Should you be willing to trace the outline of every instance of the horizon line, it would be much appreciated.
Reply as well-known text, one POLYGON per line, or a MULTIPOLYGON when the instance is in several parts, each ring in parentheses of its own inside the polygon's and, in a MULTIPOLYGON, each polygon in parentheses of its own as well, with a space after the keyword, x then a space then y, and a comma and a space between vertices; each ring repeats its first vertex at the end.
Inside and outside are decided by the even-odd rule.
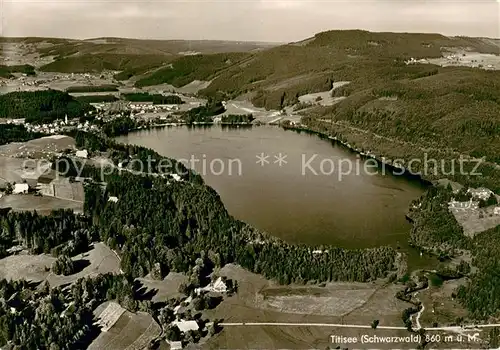
POLYGON ((401 31, 373 31, 365 29, 355 28, 350 29, 331 29, 314 33, 312 36, 308 36, 304 38, 293 41, 271 41, 251 40, 217 39, 213 38, 197 39, 188 38, 184 39, 151 38, 137 37, 101 36, 98 37, 82 38, 58 36, 5 36, 4 34, 0 40, 5 39, 26 39, 30 38, 35 39, 54 39, 78 41, 86 41, 104 39, 138 40, 139 41, 173 41, 171 42, 180 41, 189 41, 193 42, 197 41, 201 42, 216 41, 221 42, 244 43, 276 44, 281 45, 285 45, 289 43, 295 43, 310 39, 321 33, 332 32, 339 32, 358 31, 379 34, 415 34, 436 35, 440 35, 444 37, 485 39, 500 40, 500 37, 478 36, 458 35, 447 35, 437 32, 423 32, 401 31))

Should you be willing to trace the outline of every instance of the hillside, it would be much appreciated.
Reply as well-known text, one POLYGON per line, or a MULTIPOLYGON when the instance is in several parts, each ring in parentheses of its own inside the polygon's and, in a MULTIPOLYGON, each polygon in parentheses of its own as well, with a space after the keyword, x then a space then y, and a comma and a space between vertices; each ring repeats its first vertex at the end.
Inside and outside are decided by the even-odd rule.
POLYGON ((127 79, 132 76, 142 74, 151 69, 165 64, 178 57, 195 54, 209 54, 233 52, 256 52, 278 45, 271 43, 201 40, 196 41, 182 40, 149 40, 118 38, 99 38, 82 40, 51 38, 0 38, 0 51, 7 56, 25 56, 29 55, 41 62, 40 70, 50 72, 78 73, 91 72, 100 72, 104 70, 126 71, 121 75, 121 79, 127 79), (55 58, 51 63, 50 58, 55 58))
MULTIPOLYGON (((333 96, 346 98, 331 106, 316 106, 305 111, 303 122, 310 128, 343 139, 356 147, 391 159, 402 158, 406 160, 413 158, 424 159, 424 154, 444 162, 441 170, 449 169, 460 157, 487 157, 479 168, 482 173, 481 177, 456 174, 450 175, 457 181, 477 186, 484 185, 499 190, 500 118, 500 71, 458 66, 444 67, 424 62, 406 63, 412 58, 416 60, 438 58, 459 50, 478 53, 498 58, 499 48, 495 40, 479 38, 447 37, 437 34, 374 33, 357 31, 332 31, 317 34, 314 38, 273 48, 262 52, 242 55, 238 61, 225 62, 225 68, 218 55, 195 56, 199 64, 186 64, 191 58, 175 59, 169 66, 139 80, 136 84, 140 86, 161 83, 185 84, 192 80, 211 80, 211 84, 199 94, 228 99, 244 94, 257 106, 269 109, 279 109, 297 104, 300 95, 331 90, 333 82, 346 81, 351 83, 333 91, 333 96)), ((432 169, 425 177, 431 179, 445 176, 443 171, 436 175, 432 169)), ((472 162, 464 167, 470 171, 476 164, 472 162)), ((423 171, 418 166, 414 171, 423 171)))

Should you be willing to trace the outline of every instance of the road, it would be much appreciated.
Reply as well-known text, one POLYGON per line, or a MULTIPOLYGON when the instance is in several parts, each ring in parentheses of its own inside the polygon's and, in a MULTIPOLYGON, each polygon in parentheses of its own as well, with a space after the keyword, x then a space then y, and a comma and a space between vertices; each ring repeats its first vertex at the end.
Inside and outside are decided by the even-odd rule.
MULTIPOLYGON (((421 309, 416 313, 415 318, 416 330, 418 330, 422 328, 421 324, 420 323, 420 318, 422 314, 425 309, 425 307, 423 303, 421 303, 421 309)), ((422 291, 428 290, 429 288, 429 286, 428 286, 422 291)), ((419 292, 418 291, 415 293, 415 297, 417 296, 419 292)))
MULTIPOLYGON (((268 322, 238 322, 234 323, 225 322, 219 324, 224 327, 239 326, 268 326, 291 327, 325 327, 348 328, 368 329, 373 328, 369 325, 344 324, 328 323, 290 323, 268 322)), ((500 324, 480 324, 478 325, 472 325, 464 327, 458 326, 439 327, 427 328, 426 331, 454 331, 454 332, 468 329, 472 330, 480 328, 485 328, 500 327, 500 324)), ((377 329, 400 330, 406 330, 406 327, 398 326, 378 326, 377 329)))

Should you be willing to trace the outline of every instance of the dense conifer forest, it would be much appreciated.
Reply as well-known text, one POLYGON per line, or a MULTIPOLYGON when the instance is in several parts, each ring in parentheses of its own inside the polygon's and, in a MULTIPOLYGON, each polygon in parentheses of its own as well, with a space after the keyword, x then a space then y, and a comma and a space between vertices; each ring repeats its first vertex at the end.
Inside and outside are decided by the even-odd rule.
POLYGON ((55 90, 45 90, 43 91, 36 91, 30 92, 26 91, 20 92, 13 92, 0 95, 0 118, 25 118, 26 122, 33 123, 42 123, 51 122, 57 119, 63 119, 66 115, 70 118, 74 118, 82 116, 87 112, 92 111, 93 107, 86 103, 79 102, 74 98, 66 93, 55 90))
POLYGON ((39 133, 29 132, 23 125, 7 124, 0 124, 0 145, 6 144, 12 142, 22 142, 37 138, 44 136, 43 134, 39 133))

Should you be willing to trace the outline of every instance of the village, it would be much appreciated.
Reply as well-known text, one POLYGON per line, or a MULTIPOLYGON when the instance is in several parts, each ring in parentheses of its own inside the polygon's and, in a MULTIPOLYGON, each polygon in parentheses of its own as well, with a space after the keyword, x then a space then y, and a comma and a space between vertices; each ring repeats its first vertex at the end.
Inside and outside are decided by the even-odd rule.
MULTIPOLYGON (((453 197, 448 204, 449 209, 457 221, 463 228, 465 235, 472 237, 476 234, 495 227, 500 224, 500 197, 487 188, 468 188, 465 192, 460 194, 461 199, 457 200, 453 197), (468 198, 468 200, 463 199, 468 198)), ((459 195, 460 190, 456 190, 455 194, 459 195)))

